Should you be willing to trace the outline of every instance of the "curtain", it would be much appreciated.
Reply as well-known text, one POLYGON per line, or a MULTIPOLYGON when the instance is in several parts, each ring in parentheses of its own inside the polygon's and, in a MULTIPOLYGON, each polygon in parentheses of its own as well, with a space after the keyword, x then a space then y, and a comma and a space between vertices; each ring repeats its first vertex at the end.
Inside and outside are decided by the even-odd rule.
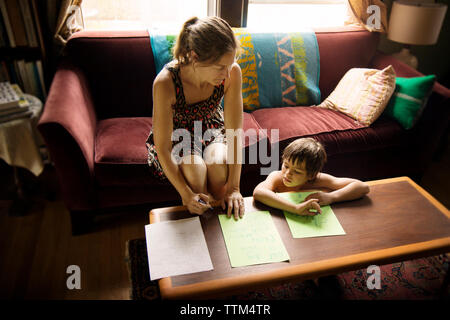
POLYGON ((84 29, 84 24, 81 7, 82 0, 64 0, 61 5, 61 6, 57 22, 57 26, 55 36, 56 39, 60 44, 65 45, 72 34, 73 34, 84 29))
POLYGON ((344 23, 347 25, 358 25, 363 27, 367 30, 371 32, 377 32, 386 33, 388 29, 387 20, 387 9, 385 4, 380 0, 348 0, 348 13, 349 19, 344 23))

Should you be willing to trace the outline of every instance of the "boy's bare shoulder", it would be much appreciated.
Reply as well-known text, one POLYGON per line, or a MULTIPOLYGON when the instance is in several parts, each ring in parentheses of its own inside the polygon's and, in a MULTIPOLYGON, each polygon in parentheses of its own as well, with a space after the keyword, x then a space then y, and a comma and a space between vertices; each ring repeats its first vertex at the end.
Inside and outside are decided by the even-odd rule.
POLYGON ((266 179, 266 180, 270 186, 271 189, 276 192, 280 192, 282 187, 284 186, 282 180, 282 175, 281 171, 274 171, 270 173, 266 179))
POLYGON ((316 177, 313 181, 309 181, 302 187, 306 189, 316 188, 327 187, 334 177, 328 174, 321 172, 319 172, 316 177))

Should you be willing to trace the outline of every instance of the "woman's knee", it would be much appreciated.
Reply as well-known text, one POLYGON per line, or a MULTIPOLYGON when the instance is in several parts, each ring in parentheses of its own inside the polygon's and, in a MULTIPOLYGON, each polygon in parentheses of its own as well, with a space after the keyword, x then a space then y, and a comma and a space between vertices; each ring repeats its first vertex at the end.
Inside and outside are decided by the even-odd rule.
POLYGON ((207 166, 216 164, 218 165, 222 165, 226 164, 227 156, 227 147, 225 144, 221 143, 215 143, 211 144, 205 149, 203 158, 207 166))
POLYGON ((202 191, 199 189, 203 189, 205 185, 207 176, 207 167, 204 161, 200 156, 196 155, 184 156, 181 161, 180 168, 185 178, 187 183, 189 184, 191 188, 198 190, 197 192, 202 191))
POLYGON ((207 166, 208 180, 213 181, 221 182, 224 184, 226 183, 228 172, 228 165, 226 164, 209 164, 207 166))
POLYGON ((208 190, 214 197, 216 199, 222 199, 225 194, 225 187, 227 182, 228 172, 228 166, 225 164, 213 164, 207 165, 208 171, 207 169, 208 190))

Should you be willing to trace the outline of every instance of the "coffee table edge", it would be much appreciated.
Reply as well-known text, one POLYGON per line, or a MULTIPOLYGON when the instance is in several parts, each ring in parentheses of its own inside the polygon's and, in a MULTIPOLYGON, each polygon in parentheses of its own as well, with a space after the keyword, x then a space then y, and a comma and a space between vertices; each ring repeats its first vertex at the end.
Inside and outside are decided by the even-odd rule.
POLYGON ((160 292, 163 299, 193 299, 205 297, 209 298, 227 293, 243 291, 247 288, 265 287, 289 281, 297 280, 298 281, 310 279, 333 274, 337 274, 354 270, 366 266, 380 264, 387 264, 430 255, 450 252, 450 237, 437 239, 423 242, 383 249, 342 257, 318 261, 296 266, 289 267, 281 270, 279 269, 266 272, 259 274, 248 274, 237 277, 205 281, 199 283, 176 287, 172 287, 172 283, 170 278, 166 278, 159 280, 160 292))

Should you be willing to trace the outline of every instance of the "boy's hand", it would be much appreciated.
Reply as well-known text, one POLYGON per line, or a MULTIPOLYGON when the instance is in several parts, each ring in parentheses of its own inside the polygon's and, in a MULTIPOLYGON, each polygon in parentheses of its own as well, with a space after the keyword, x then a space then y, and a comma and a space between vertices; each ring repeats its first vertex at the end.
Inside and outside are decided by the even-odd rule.
POLYGON ((333 201, 333 200, 330 194, 326 192, 324 192, 318 191, 320 192, 313 193, 309 195, 305 198, 305 201, 307 201, 311 199, 317 199, 318 203, 323 206, 331 204, 333 201))
POLYGON ((321 209, 317 199, 308 199, 310 200, 305 200, 305 202, 301 203, 296 206, 296 209, 295 213, 299 215, 308 216, 314 216, 321 213, 321 209), (316 212, 312 212, 309 210, 316 210, 316 212))

